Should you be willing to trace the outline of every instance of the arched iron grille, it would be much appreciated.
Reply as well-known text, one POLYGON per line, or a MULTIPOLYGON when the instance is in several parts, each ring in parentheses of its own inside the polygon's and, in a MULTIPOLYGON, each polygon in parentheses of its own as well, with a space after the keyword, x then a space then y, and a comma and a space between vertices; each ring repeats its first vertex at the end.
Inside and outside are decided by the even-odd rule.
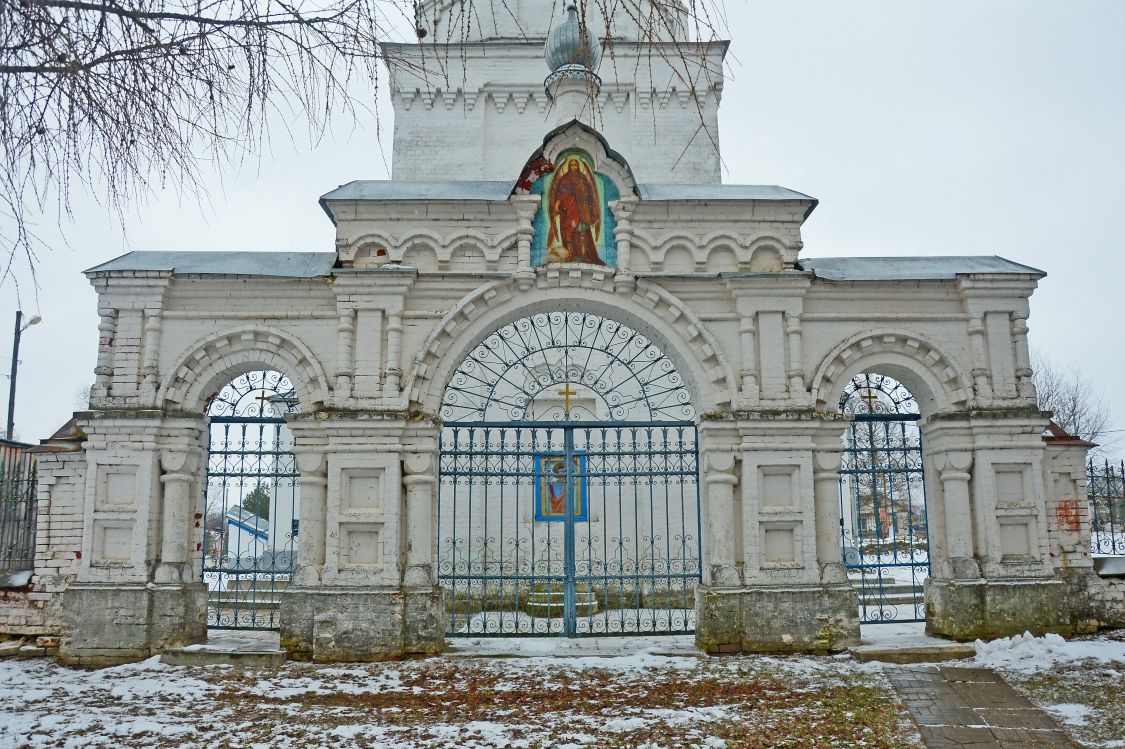
POLYGON ((851 380, 840 398, 840 412, 853 415, 844 439, 840 479, 841 533, 843 559, 850 578, 859 591, 861 621, 868 623, 895 621, 924 621, 924 582, 930 571, 926 507, 918 405, 907 388, 886 374, 861 373, 851 380))
POLYGON ((597 315, 574 311, 556 311, 528 316, 501 327, 476 346, 454 374, 445 392, 439 475, 437 555, 439 581, 445 592, 447 636, 568 636, 689 633, 695 630, 695 589, 701 574, 698 452, 693 403, 678 371, 656 344, 632 328, 597 315))
POLYGON ((527 316, 501 327, 478 344, 457 369, 447 386, 442 409, 443 422, 487 421, 562 420, 569 414, 571 420, 624 421, 673 421, 694 419, 695 413, 690 396, 677 369, 656 344, 632 328, 601 316, 583 312, 553 311, 527 316), (579 386, 587 401, 569 409, 544 407, 543 398, 555 401, 559 386, 579 386))
POLYGON ((258 370, 241 374, 220 390, 208 403, 210 437, 207 470, 202 576, 208 588, 208 627, 228 629, 277 629, 280 594, 287 585, 294 567, 298 526, 299 476, 292 451, 293 437, 286 427, 283 414, 296 412, 298 404, 292 384, 280 371, 258 370))

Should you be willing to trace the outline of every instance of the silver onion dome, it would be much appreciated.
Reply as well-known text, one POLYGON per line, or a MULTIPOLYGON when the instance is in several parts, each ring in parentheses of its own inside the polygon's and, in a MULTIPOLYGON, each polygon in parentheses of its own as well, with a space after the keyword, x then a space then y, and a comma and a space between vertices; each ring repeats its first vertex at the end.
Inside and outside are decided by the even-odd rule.
POLYGON ((566 66, 578 66, 592 72, 596 69, 601 58, 601 43, 597 36, 587 26, 584 39, 579 22, 576 8, 573 2, 568 4, 566 20, 552 29, 546 41, 544 50, 546 61, 553 73, 566 66))

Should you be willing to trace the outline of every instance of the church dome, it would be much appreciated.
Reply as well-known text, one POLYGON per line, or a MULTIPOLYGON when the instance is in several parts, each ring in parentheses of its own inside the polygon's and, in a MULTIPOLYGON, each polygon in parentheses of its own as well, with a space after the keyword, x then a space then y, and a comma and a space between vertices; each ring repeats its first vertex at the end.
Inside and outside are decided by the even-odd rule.
POLYGON ((596 69, 601 57, 601 44, 599 39, 587 25, 584 40, 574 3, 567 5, 567 19, 552 29, 545 43, 545 59, 553 73, 565 66, 578 65, 592 72, 596 69))

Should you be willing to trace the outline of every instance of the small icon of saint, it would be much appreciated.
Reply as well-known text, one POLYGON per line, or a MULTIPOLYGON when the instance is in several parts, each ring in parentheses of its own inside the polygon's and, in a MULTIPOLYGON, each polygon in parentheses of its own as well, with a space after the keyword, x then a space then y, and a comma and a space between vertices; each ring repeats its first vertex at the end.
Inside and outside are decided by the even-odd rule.
POLYGON ((549 226, 547 242, 548 255, 547 262, 577 262, 606 265, 597 251, 603 224, 601 203, 594 173, 584 161, 576 155, 570 155, 559 164, 554 174, 548 191, 547 202, 549 226))

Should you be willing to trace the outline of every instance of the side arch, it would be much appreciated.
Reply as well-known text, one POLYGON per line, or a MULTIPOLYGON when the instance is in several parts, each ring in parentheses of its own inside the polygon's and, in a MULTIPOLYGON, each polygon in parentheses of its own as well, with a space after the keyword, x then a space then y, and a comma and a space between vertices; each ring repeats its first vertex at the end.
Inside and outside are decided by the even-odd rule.
POLYGON ((935 345, 914 333, 898 330, 885 330, 858 334, 842 342, 824 357, 815 371, 811 384, 811 391, 815 396, 817 409, 834 412, 839 395, 851 378, 862 371, 873 369, 892 377, 905 385, 918 401, 924 415, 963 406, 971 399, 972 391, 968 378, 958 365, 935 345))
POLYGON ((488 335, 509 322, 540 312, 559 310, 568 306, 577 311, 588 311, 625 324, 656 342, 682 375, 699 413, 730 409, 737 391, 733 370, 717 341, 690 309, 663 288, 641 280, 632 294, 626 295, 614 291, 612 275, 596 267, 575 267, 562 273, 555 271, 540 272, 534 293, 519 292, 516 280, 509 279, 490 284, 467 295, 444 316, 420 347, 404 386, 412 405, 427 413, 438 414, 448 379, 466 356, 488 335))
POLYGON ((305 344, 281 330, 266 325, 235 328, 197 340, 177 359, 178 363, 163 380, 157 394, 157 403, 164 407, 172 406, 191 411, 202 410, 209 396, 239 374, 255 368, 276 370, 288 376, 294 386, 303 409, 311 408, 326 401, 329 393, 329 381, 324 368, 305 344))

